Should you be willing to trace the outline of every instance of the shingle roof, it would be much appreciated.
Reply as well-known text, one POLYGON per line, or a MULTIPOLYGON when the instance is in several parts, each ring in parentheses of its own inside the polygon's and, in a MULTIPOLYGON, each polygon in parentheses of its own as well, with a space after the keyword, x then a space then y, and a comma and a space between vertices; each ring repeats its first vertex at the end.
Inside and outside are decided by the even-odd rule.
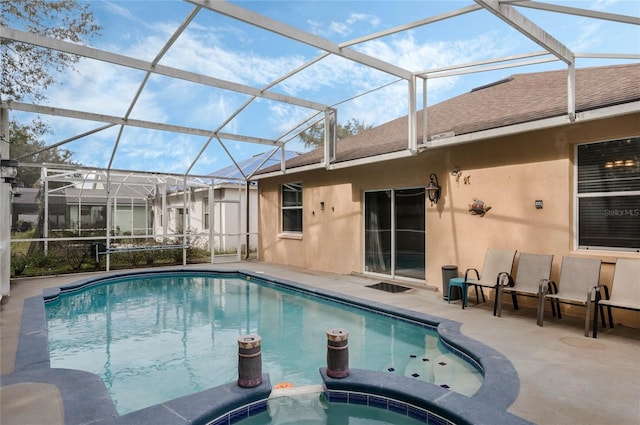
MULTIPOLYGON (((459 135, 565 115, 567 111, 567 70, 518 74, 458 96, 427 108, 429 137, 450 132, 459 135)), ((640 100, 640 64, 576 69, 576 113, 640 100)), ((337 162, 363 158, 407 149, 408 117, 404 116, 366 131, 338 141, 337 162)), ((291 168, 321 162, 324 150, 318 149, 287 161, 287 167, 291 168)), ((422 140, 422 130, 419 125, 418 132, 419 144, 422 140)), ((421 123, 423 111, 418 111, 417 120, 421 123)), ((276 171, 273 167, 267 171, 276 171)))

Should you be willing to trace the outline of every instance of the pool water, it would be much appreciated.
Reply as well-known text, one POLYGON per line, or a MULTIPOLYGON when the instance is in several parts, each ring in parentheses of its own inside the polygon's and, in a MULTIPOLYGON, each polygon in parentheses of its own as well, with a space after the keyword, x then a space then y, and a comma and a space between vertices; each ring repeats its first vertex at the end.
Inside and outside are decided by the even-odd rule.
POLYGON ((237 380, 238 336, 257 333, 262 339, 262 371, 269 374, 272 383, 289 382, 299 386, 322 383, 318 368, 326 366, 326 330, 343 327, 349 331, 349 367, 383 371, 407 376, 441 385, 466 395, 474 394, 483 382, 481 373, 461 358, 448 352, 439 342, 434 330, 423 326, 253 279, 198 273, 178 273, 125 277, 65 294, 46 304, 51 367, 85 370, 99 375, 106 384, 119 415, 237 380))

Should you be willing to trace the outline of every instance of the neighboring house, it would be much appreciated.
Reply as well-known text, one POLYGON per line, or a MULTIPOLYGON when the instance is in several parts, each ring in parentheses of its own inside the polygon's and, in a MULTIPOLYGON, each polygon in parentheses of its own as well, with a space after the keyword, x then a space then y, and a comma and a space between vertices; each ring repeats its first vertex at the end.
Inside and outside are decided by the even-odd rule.
MULTIPOLYGON (((41 215, 47 214, 47 230, 50 235, 62 232, 73 232, 81 236, 85 233, 106 233, 107 203, 107 194, 105 189, 97 187, 85 188, 79 185, 50 190, 46 203, 42 197, 42 190, 37 188, 22 188, 19 196, 12 199, 12 230, 27 230, 38 225, 41 215)), ((149 228, 147 224, 151 219, 147 202, 145 198, 140 198, 140 194, 124 187, 117 197, 112 198, 112 225, 114 236, 131 235, 142 235, 149 234, 149 228)))
POLYGON ((37 225, 40 205, 40 189, 36 188, 19 188, 19 196, 14 195, 11 204, 12 208, 11 213, 11 226, 12 232, 29 230, 37 225))
MULTIPOLYGON (((65 227, 81 235, 87 231, 105 231, 107 215, 107 190, 100 183, 90 188, 82 188, 77 186, 64 188, 62 192, 64 196, 66 208, 66 222, 65 227)), ((149 202, 134 189, 123 184, 111 200, 112 227, 114 236, 139 235, 151 235, 149 223, 152 222, 149 202)), ((50 198, 55 197, 50 194, 50 198)))
MULTIPOLYGON (((616 257, 640 257, 640 64, 576 69, 576 118, 568 116, 567 71, 518 74, 427 108, 428 139, 423 138, 422 111, 417 112, 418 151, 408 150, 409 119, 405 116, 338 142, 337 159, 326 170, 321 149, 294 158, 286 162, 286 174, 274 167, 259 174, 260 236, 259 257, 264 261, 336 273, 364 273, 386 279, 408 279, 436 288, 442 288, 442 265, 457 265, 461 275, 469 267, 481 268, 488 247, 516 249, 520 252, 555 254, 552 277, 557 278, 563 255, 577 255, 603 259, 602 283, 610 283, 616 257), (427 190, 432 174, 440 181, 441 199, 432 205, 427 190), (489 210, 484 215, 478 207, 482 201, 489 210)), ((638 315, 628 314, 624 321, 640 327, 638 315)))
MULTIPOLYGON (((258 244, 258 217, 257 188, 255 184, 246 184, 245 179, 257 171, 280 163, 281 157, 279 153, 265 152, 244 160, 211 173, 212 181, 202 181, 200 187, 194 184, 188 194, 185 208, 185 194, 181 187, 169 188, 166 198, 167 227, 174 233, 181 233, 186 218, 188 234, 204 237, 212 237, 214 249, 223 252, 235 252, 239 244, 242 249, 247 243, 247 222, 249 226, 249 250, 256 251, 258 244), (183 217, 186 211, 187 217, 183 217), (249 194, 247 198, 247 187, 249 194)), ((161 234, 164 223, 164 215, 161 208, 161 204, 158 200, 154 205, 154 215, 160 219, 155 221, 155 234, 161 234)), ((285 150, 285 159, 291 159, 299 154, 295 152, 285 150)))

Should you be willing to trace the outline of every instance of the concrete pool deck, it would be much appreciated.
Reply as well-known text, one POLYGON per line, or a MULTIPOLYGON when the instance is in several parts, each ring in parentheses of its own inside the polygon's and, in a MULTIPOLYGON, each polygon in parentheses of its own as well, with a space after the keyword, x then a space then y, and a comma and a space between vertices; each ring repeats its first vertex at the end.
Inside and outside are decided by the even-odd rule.
MULTIPOLYGON (((491 347, 505 355, 517 370, 520 381, 520 391, 516 400, 506 411, 538 424, 640 424, 640 330, 620 327, 600 330, 598 339, 585 338, 582 331, 583 320, 566 317, 560 320, 548 316, 544 328, 536 326, 535 310, 526 308, 516 311, 506 305, 501 318, 493 317, 491 303, 476 305, 471 301, 469 309, 461 310, 459 301, 449 304, 442 299, 442 293, 419 287, 403 293, 389 293, 365 287, 379 280, 355 275, 339 275, 292 268, 259 262, 236 263, 192 266, 199 269, 232 270, 246 270, 322 288, 360 298, 433 315, 462 323, 462 333, 491 347)), ((63 424, 63 414, 59 391, 54 385, 39 383, 22 383, 3 386, 0 392, 0 424, 63 424)), ((18 279, 12 282, 11 296, 0 309, 0 371, 3 376, 14 372, 16 355, 24 299, 41 294, 45 288, 57 287, 91 277, 85 274, 38 278, 18 279)))

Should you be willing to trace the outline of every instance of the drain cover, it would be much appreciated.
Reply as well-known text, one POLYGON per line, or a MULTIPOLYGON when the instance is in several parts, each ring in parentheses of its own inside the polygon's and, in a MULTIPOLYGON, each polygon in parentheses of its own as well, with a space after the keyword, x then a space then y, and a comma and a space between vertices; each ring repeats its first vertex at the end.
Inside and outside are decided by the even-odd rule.
POLYGON ((411 288, 398 285, 390 283, 382 282, 380 282, 375 284, 369 285, 367 287, 384 291, 392 293, 397 293, 406 291, 410 289, 412 289, 411 288))

